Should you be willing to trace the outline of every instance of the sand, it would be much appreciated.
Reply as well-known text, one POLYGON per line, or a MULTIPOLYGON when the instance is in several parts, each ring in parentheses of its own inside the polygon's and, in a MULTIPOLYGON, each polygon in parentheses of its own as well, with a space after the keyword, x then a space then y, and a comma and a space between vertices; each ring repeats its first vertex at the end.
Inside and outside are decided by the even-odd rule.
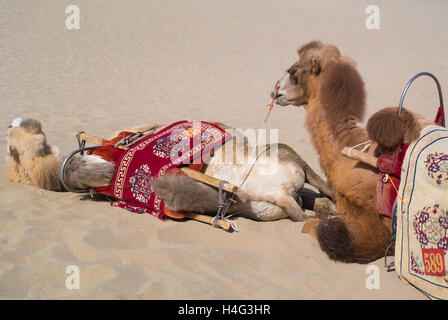
MULTIPOLYGON (((317 157, 304 126, 304 110, 292 107, 274 109, 267 127, 263 122, 270 91, 276 80, 296 58, 296 49, 308 41, 316 39, 337 44, 342 52, 355 60, 365 81, 368 94, 368 116, 382 107, 398 104, 402 88, 412 75, 421 71, 435 72, 447 92, 448 72, 446 39, 448 3, 437 1, 376 1, 381 17, 379 30, 365 29, 367 1, 324 1, 316 2, 292 0, 164 1, 50 1, 32 2, 24 1, 3 1, 0 5, 0 95, 1 127, 6 128, 16 116, 31 117, 42 120, 48 141, 58 147, 63 155, 75 149, 76 143, 71 135, 73 130, 82 130, 108 138, 121 128, 150 123, 168 123, 183 119, 220 121, 238 128, 279 128, 280 141, 291 146, 319 172, 317 157), (76 3, 80 9, 80 30, 65 29, 65 7, 76 3)), ((180 222, 162 222, 148 215, 137 215, 101 202, 82 201, 78 194, 56 193, 8 182, 5 176, 6 162, 2 159, 0 167, 3 177, 0 181, 0 298, 5 299, 426 299, 417 290, 401 281, 394 272, 386 273, 382 259, 370 264, 379 267, 380 289, 366 289, 367 265, 331 262, 313 238, 300 232, 304 223, 294 223, 287 219, 265 223, 239 218, 240 233, 228 233, 194 221, 180 222), (76 265, 80 273, 80 289, 66 289, 66 267, 76 265)), ((408 107, 433 118, 438 103, 435 88, 429 79, 421 79, 413 86, 406 99, 408 107)), ((5 140, 1 139, 0 150, 5 150, 5 140)))

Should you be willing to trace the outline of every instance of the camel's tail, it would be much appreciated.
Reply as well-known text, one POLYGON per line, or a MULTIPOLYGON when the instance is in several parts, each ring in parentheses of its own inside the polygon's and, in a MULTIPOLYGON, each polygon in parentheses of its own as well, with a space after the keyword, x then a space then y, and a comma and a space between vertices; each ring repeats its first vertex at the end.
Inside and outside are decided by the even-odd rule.
POLYGON ((386 249, 390 242, 390 235, 379 220, 371 221, 367 229, 360 225, 360 221, 352 221, 342 217, 328 218, 323 220, 317 225, 316 232, 321 249, 326 252, 330 259, 337 261, 349 263, 369 263, 383 257, 386 249))

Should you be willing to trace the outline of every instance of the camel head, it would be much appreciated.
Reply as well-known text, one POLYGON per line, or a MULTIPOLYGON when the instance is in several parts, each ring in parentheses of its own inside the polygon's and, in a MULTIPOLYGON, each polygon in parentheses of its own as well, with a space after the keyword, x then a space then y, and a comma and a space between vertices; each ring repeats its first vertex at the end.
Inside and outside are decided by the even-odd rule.
POLYGON ((58 189, 60 186, 58 174, 59 162, 56 157, 59 152, 57 148, 48 144, 40 122, 33 119, 28 119, 16 118, 7 128, 7 160, 9 165, 8 174, 8 180, 16 182, 38 186, 47 189, 58 189))
POLYGON ((312 41, 298 49, 299 60, 290 66, 282 77, 278 81, 278 92, 271 92, 271 97, 275 99, 276 103, 282 106, 292 105, 297 106, 307 105, 310 99, 317 97, 320 86, 320 81, 323 74, 335 64, 347 64, 351 67, 355 67, 355 63, 350 58, 342 56, 336 46, 329 44, 324 44, 319 41, 312 41))
POLYGON ((54 154, 57 155, 58 151, 56 147, 50 146, 47 142, 45 134, 42 130, 42 126, 39 121, 32 119, 23 120, 22 118, 16 118, 7 129, 7 153, 11 160, 19 164, 23 158, 28 158, 43 157, 50 154, 54 154))

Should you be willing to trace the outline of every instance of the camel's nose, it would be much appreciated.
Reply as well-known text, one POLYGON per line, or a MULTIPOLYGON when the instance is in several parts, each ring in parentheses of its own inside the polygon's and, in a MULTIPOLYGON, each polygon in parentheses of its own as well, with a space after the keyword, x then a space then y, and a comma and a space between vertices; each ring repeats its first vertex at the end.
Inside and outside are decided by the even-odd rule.
POLYGON ((272 91, 271 94, 271 98, 273 99, 277 99, 282 97, 286 97, 286 92, 284 90, 280 89, 276 91, 272 91))
POLYGON ((271 97, 272 99, 276 99, 282 96, 283 95, 283 91, 279 90, 275 90, 271 92, 271 97))

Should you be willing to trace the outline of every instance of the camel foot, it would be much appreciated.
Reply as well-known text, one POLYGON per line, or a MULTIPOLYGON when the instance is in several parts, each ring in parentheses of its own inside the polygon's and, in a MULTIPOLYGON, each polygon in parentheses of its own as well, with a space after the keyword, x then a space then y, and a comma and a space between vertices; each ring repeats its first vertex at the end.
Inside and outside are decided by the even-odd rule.
POLYGON ((318 219, 310 219, 306 221, 302 229, 302 233, 306 233, 310 235, 317 240, 318 239, 317 237, 316 228, 319 223, 322 220, 318 219))
POLYGON ((315 211, 318 218, 323 219, 333 216, 339 215, 336 205, 329 199, 327 198, 316 198, 315 201, 313 211, 315 211))

